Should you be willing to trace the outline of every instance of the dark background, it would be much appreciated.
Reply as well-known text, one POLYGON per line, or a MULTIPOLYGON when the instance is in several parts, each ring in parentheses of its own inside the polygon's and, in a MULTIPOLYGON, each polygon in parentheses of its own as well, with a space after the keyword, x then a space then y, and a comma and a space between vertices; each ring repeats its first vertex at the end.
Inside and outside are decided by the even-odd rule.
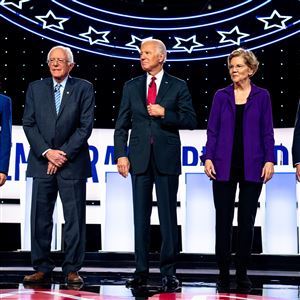
MULTIPOLYGON (((48 67, 46 63, 47 54, 51 47, 57 45, 57 43, 38 36, 0 18, 0 80, 3 92, 11 97, 13 102, 13 125, 21 125, 26 88, 30 81, 49 76, 48 67)), ((293 127, 300 91, 300 51, 299 47, 300 39, 299 34, 273 44, 254 50, 261 64, 258 72, 253 78, 254 83, 269 90, 272 98, 274 127, 293 127)), ((106 57, 86 52, 82 50, 73 49, 76 66, 70 75, 84 78, 94 83, 96 94, 95 121, 94 128, 114 128, 122 93, 122 87, 125 81, 142 73, 139 61, 106 57)), ((218 59, 178 62, 168 62, 164 65, 166 71, 187 81, 189 86, 197 116, 199 129, 206 129, 212 98, 216 90, 231 83, 226 64, 226 56, 218 59)), ((144 15, 169 16, 204 13, 213 10, 221 9, 229 5, 227 1, 156 1, 159 3, 137 0, 115 0, 113 1, 85 1, 106 9, 144 15)), ((295 14, 295 9, 300 7, 300 0, 290 0, 281 3, 283 13, 290 9, 290 15, 295 14)), ((231 6, 242 1, 230 1, 231 6)), ((233 46, 231 50, 238 47, 233 46)))

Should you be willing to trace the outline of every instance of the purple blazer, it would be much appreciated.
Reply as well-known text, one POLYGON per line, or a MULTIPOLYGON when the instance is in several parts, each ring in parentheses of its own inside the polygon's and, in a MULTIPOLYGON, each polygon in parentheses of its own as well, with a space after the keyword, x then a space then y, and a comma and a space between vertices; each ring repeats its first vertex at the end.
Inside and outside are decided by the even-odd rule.
MULTIPOLYGON (((245 181, 262 182, 261 174, 263 166, 267 162, 274 162, 274 137, 272 117, 272 110, 269 92, 251 83, 251 91, 245 106, 243 122, 244 154, 245 181)), ((228 181, 230 178, 230 174, 233 144, 235 124, 235 113, 236 109, 235 104, 233 83, 231 85, 217 91, 214 97, 208 123, 207 134, 206 153, 203 155, 202 160, 209 159, 213 162, 216 172, 216 179, 219 181, 228 181)))

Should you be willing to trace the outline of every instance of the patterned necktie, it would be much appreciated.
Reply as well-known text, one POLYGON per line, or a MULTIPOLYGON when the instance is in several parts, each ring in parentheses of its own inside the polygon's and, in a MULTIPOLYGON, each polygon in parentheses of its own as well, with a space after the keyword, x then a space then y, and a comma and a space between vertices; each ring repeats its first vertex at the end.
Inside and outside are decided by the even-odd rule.
POLYGON ((56 110, 57 114, 58 114, 61 102, 61 95, 60 90, 61 84, 56 84, 54 89, 55 103, 56 110))
POLYGON ((149 83, 148 94, 147 104, 154 104, 156 100, 157 89, 155 81, 156 79, 156 77, 152 77, 151 80, 150 85, 149 83))

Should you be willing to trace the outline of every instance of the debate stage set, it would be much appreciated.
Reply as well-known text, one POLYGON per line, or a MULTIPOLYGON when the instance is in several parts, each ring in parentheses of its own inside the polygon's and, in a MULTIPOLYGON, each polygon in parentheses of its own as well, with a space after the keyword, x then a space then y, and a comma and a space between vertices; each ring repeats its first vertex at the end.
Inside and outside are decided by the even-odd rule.
MULTIPOLYGON (((176 300, 249 299, 253 300, 300 299, 300 239, 299 235, 300 213, 300 185, 296 180, 291 151, 294 125, 300 94, 300 0, 246 0, 242 1, 190 0, 155 1, 139 0, 90 1, 62 0, 0 0, 0 70, 1 93, 11 96, 13 113, 12 143, 8 181, 0 189, 0 299, 10 300, 79 299, 145 299, 176 300), (96 98, 94 128, 89 140, 92 169, 92 176, 87 182, 86 216, 87 230, 86 253, 83 267, 80 272, 85 284, 76 286, 66 284, 60 268, 64 253, 63 232, 64 220, 61 202, 58 196, 53 217, 51 256, 56 264, 51 283, 38 286, 23 284, 23 277, 33 272, 30 259, 30 218, 32 178, 26 178, 26 173, 29 145, 21 125, 28 82, 50 76, 46 61, 49 48, 59 44, 69 46, 73 51, 76 64, 70 75, 87 79, 94 84, 96 98), (169 55, 164 70, 185 80, 188 84, 197 116, 198 126, 197 130, 180 130, 182 173, 180 177, 177 206, 180 248, 177 276, 181 283, 180 289, 173 293, 165 293, 160 289, 159 254, 161 241, 155 191, 151 218, 150 279, 147 288, 137 290, 126 288, 125 283, 134 271, 133 213, 130 175, 126 180, 119 175, 113 157, 113 134, 124 82, 141 74, 138 48, 142 40, 151 37, 164 40, 169 55), (212 184, 205 174, 199 157, 205 152, 207 122, 214 93, 231 82, 226 63, 227 54, 239 47, 251 48, 260 62, 259 70, 252 79, 254 83, 269 90, 272 101, 276 159, 274 176, 263 188, 258 206, 249 274, 254 288, 242 291, 236 287, 234 264, 231 269, 230 291, 218 292, 216 284, 218 273, 214 252, 215 236, 215 215, 212 193, 212 184)), ((235 212, 233 231, 233 260, 235 254, 237 221, 235 212)))

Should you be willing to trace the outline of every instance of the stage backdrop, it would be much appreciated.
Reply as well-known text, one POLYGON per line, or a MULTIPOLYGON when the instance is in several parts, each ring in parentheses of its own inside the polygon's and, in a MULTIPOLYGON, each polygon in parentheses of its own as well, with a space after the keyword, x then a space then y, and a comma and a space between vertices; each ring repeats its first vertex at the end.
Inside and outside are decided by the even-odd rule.
MULTIPOLYGON (((93 173, 93 177, 88 179, 87 186, 87 201, 100 203, 100 205, 92 206, 87 206, 87 224, 101 224, 102 244, 102 250, 115 251, 133 251, 131 190, 130 177, 125 179, 118 174, 113 158, 113 129, 94 129, 89 140, 93 173)), ((255 226, 262 227, 263 253, 299 254, 299 239, 297 235, 297 229, 299 221, 299 214, 297 210, 296 180, 292 164, 291 149, 293 128, 275 129, 275 146, 276 161, 274 178, 263 188, 255 226)), ((205 149, 206 137, 206 130, 195 130, 193 131, 181 131, 182 147, 182 174, 180 178, 178 197, 178 222, 182 230, 182 251, 191 252, 214 253, 214 210, 211 191, 211 182, 204 173, 199 157, 205 149)), ((31 189, 31 179, 26 179, 27 158, 29 151, 29 145, 21 126, 13 126, 13 133, 12 148, 8 180, 4 186, 0 188, 0 198, 4 200, 20 199, 20 203, 3 205, 0 206, 0 223, 21 223, 22 249, 30 249, 29 228, 29 220, 31 189)), ((60 249, 61 226, 57 225, 55 235, 56 242, 52 245, 54 249, 60 249)), ((64 222, 60 204, 57 205, 54 221, 60 225, 64 222)), ((152 224, 158 224, 157 209, 154 205, 152 220, 152 224)))

